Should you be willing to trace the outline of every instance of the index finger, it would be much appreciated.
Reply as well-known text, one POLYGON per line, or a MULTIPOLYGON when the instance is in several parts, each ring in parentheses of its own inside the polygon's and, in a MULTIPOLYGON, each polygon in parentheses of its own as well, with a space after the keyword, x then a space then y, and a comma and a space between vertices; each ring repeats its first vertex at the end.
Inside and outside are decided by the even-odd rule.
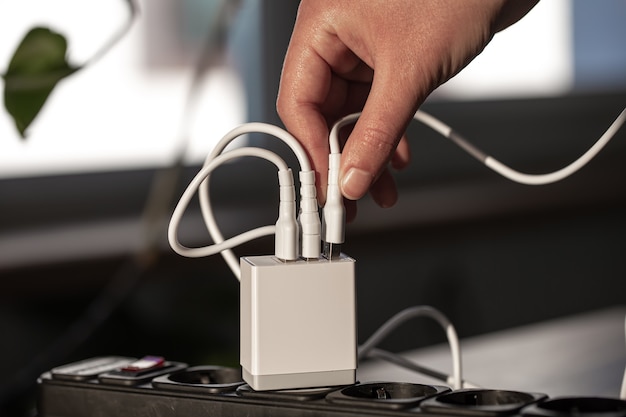
MULTIPOLYGON (((421 88, 424 84, 402 80, 395 71, 380 68, 375 72, 371 90, 361 115, 347 141, 343 149, 340 176, 342 192, 349 199, 358 199, 365 195, 387 165, 391 161, 401 139, 419 104, 426 94, 421 88)), ((402 166, 408 163, 408 149, 405 142, 400 149, 400 160, 394 161, 397 166, 402 166)))

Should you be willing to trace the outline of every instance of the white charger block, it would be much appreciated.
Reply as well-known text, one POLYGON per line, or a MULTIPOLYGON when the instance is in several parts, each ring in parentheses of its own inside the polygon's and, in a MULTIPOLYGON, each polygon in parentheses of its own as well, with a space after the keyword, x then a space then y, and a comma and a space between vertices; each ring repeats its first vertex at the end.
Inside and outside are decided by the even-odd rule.
POLYGON ((272 256, 245 257, 241 259, 240 307, 240 360, 244 380, 256 391, 330 386, 354 384, 356 380, 357 350, 355 277, 355 260, 344 255, 336 259, 301 260, 286 262, 272 256))

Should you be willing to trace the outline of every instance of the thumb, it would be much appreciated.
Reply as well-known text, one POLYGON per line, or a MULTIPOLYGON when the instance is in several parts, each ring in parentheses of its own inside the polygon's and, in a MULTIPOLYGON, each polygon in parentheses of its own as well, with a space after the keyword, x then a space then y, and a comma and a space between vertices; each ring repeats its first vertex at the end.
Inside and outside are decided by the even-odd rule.
POLYGON ((384 72, 375 73, 371 90, 364 107, 361 115, 343 148, 340 172, 340 183, 342 192, 345 197, 352 200, 357 200, 366 194, 372 185, 379 177, 391 159, 400 140, 425 94, 420 92, 408 81, 398 77, 398 71, 388 72, 394 76, 386 76, 384 72))

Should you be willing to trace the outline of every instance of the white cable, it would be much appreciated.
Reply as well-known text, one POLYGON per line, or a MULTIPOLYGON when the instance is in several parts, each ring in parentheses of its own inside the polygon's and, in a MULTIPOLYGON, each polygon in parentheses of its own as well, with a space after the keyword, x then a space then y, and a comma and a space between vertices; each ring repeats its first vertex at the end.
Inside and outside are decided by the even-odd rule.
POLYGON ((287 260, 292 261, 297 259, 299 255, 298 239, 299 231, 299 227, 296 214, 295 189, 293 175, 291 169, 279 170, 280 199, 279 197, 279 212, 278 219, 276 223, 275 242, 275 256, 282 260, 287 260))
MULTIPOLYGON (((232 130, 224 136, 207 157, 203 169, 198 173, 181 198, 172 217, 168 231, 168 238, 173 249, 180 255, 198 257, 221 253, 238 280, 240 275, 238 262, 231 249, 236 246, 252 239, 270 234, 276 233, 276 226, 268 226, 252 230, 226 240, 222 236, 212 211, 208 189, 208 177, 215 168, 226 161, 243 156, 258 156, 271 161, 282 171, 289 170, 283 160, 273 153, 259 148, 243 148, 220 155, 231 141, 246 133, 265 133, 281 139, 292 149, 299 161, 301 168, 300 178, 306 178, 306 186, 302 188, 302 205, 307 207, 304 217, 301 207, 301 217, 298 223, 309 230, 302 235, 307 237, 307 248, 313 248, 317 231, 320 227, 310 216, 317 211, 310 203, 314 198, 314 176, 306 153, 299 142, 291 135, 282 129, 272 125, 261 123, 248 123, 232 130), (179 243, 177 237, 177 228, 183 213, 191 198, 199 187, 200 193, 201 212, 214 244, 203 248, 187 248, 179 243)), ((552 183, 568 177, 586 165, 614 136, 626 119, 626 108, 593 146, 579 158, 564 168, 548 174, 536 175, 522 173, 514 170, 481 151, 442 122, 434 117, 421 111, 417 111, 414 118, 430 127, 462 148, 471 155, 499 174, 515 182, 535 185, 552 183)), ((461 374, 461 357, 457 334, 454 328, 444 315, 431 307, 418 307, 400 312, 383 326, 359 348, 359 357, 367 357, 377 343, 402 322, 408 318, 425 315, 437 320, 445 329, 452 355, 453 367, 452 381, 455 389, 460 389, 463 385, 461 374)), ((329 137, 330 156, 329 171, 329 178, 337 178, 340 154, 339 131, 342 127, 357 120, 360 114, 356 113, 342 118, 332 127, 329 137)), ((329 196, 338 188, 338 181, 329 181, 329 196)), ((621 394, 626 398, 626 369, 621 394)), ((304 257, 316 257, 317 249, 305 249, 314 255, 304 257)), ((333 226, 331 234, 340 230, 333 226)), ((295 202, 286 206, 295 207, 295 202)), ((289 195, 294 194, 290 188, 289 195)))
MULTIPOLYGON (((584 154, 564 168, 550 173, 536 175, 519 172, 503 164, 494 158, 486 154, 455 132, 451 127, 429 114, 418 110, 413 117, 452 141, 472 156, 497 173, 515 182, 530 185, 541 185, 556 182, 568 177, 579 170, 595 157, 614 136, 624 123, 626 119, 626 109, 624 109, 604 133, 584 154)), ((423 315, 428 315, 440 322, 446 330, 453 358, 453 379, 455 389, 460 389, 463 385, 461 374, 461 360, 457 336, 453 326, 441 313, 427 307, 423 308, 405 310, 390 320, 359 348, 359 358, 366 357, 372 352, 378 356, 386 356, 374 348, 383 337, 408 317, 423 315)), ((357 120, 361 113, 354 113, 339 120, 331 129, 329 140, 331 155, 340 153, 339 132, 342 127, 357 120)), ((621 398, 626 399, 626 370, 625 368, 621 391, 621 398)), ((388 354, 385 358, 400 363, 403 359, 393 358, 388 354)), ((403 364, 410 368, 415 368, 416 364, 408 363, 403 364)), ((337 173, 329 171, 329 176, 337 173)))
POLYGON ((462 365, 459 341, 455 328, 445 315, 433 307, 427 306, 416 306, 404 310, 398 313, 386 322, 368 339, 358 348, 358 354, 359 358, 363 358, 368 357, 370 353, 385 337, 402 324, 408 320, 418 317, 428 317, 433 319, 439 323, 445 331, 451 351, 453 372, 452 384, 454 389, 461 389, 463 385, 462 372, 462 365))
POLYGON ((345 238, 345 226, 346 218, 345 207, 343 203, 343 197, 339 185, 339 172, 341 153, 330 153, 329 158, 328 183, 327 188, 326 202, 323 208, 322 223, 322 233, 325 244, 325 255, 330 258, 339 254, 340 250, 345 238), (332 249, 335 245, 335 250, 332 249))
POLYGON ((222 138, 215 146, 206 158, 207 163, 218 155, 222 153, 227 146, 236 138, 243 135, 253 133, 261 133, 276 137, 285 143, 290 148, 297 158, 302 171, 307 171, 311 170, 311 165, 305 150, 299 141, 289 133, 283 129, 277 126, 264 123, 253 122, 246 123, 234 128, 225 135, 222 138))
MULTIPOLYGON (((450 385, 454 384, 454 376, 426 367, 408 359, 401 355, 378 348, 374 348, 369 351, 368 357, 381 359, 401 367, 427 376, 444 382, 450 385)), ((466 380, 462 380, 462 388, 466 389, 475 388, 480 388, 480 386, 466 380)))
MULTIPOLYGON (((170 244, 174 251, 181 255, 189 257, 198 257, 207 256, 228 250, 234 247, 250 240, 275 233, 277 227, 273 226, 261 227, 241 234, 227 240, 214 241, 213 245, 197 248, 189 248, 184 246, 179 242, 177 234, 179 224, 186 209, 193 196, 201 184, 207 180, 213 170, 223 163, 233 159, 248 156, 260 157, 274 163, 280 171, 289 171, 288 167, 284 161, 274 153, 264 149, 246 147, 227 152, 212 159, 206 166, 202 168, 189 184, 180 199, 172 215, 168 229, 168 239, 170 244)), ((234 274, 239 278, 238 273, 234 274)))
POLYGON ((308 171, 301 171, 299 176, 300 180, 300 192, 301 196, 300 207, 300 211, 298 219, 298 224, 300 225, 301 237, 301 257, 308 259, 316 259, 320 257, 321 249, 320 239, 321 237, 321 223, 319 213, 319 209, 316 196, 315 179, 315 173, 312 169, 308 171))
POLYGON ((330 154, 337 154, 341 153, 341 149, 339 141, 339 132, 341 128, 351 123, 354 123, 359 118, 361 113, 355 113, 345 116, 337 121, 332 127, 329 136, 330 154))
MULTIPOLYGON (((626 109, 624 109, 604 133, 584 154, 564 168, 547 174, 529 174, 516 171, 483 152, 458 134, 449 126, 431 115, 420 110, 415 113, 414 119, 421 122, 452 141, 489 168, 504 177, 515 182, 530 185, 543 185, 559 181, 571 175, 579 170, 598 154, 622 126, 626 120, 626 109)), ((354 113, 341 119, 332 127, 330 140, 331 150, 339 148, 339 132, 340 128, 357 120, 361 113, 354 113)))
MULTIPOLYGON (((222 137, 206 158, 204 165, 208 165, 214 159, 235 139, 240 136, 251 133, 261 133, 273 136, 281 140, 290 147, 296 156, 300 165, 301 171, 311 171, 311 166, 305 150, 299 142, 290 134, 284 130, 276 126, 264 123, 253 122, 244 124, 233 129, 222 137)), ((224 239, 213 214, 208 188, 208 181, 204 181, 199 189, 199 199, 201 208, 201 212, 206 226, 212 240, 216 243, 221 243, 224 239)), ((240 275, 239 261, 230 248, 220 252, 222 256, 235 276, 239 279, 240 275)))
POLYGON ((341 250, 341 246, 344 242, 345 234, 345 221, 346 215, 341 192, 339 185, 339 172, 341 157, 341 149, 339 141, 339 132, 341 128, 356 121, 361 113, 356 113, 344 117, 337 121, 331 129, 329 136, 329 144, 330 152, 329 157, 328 180, 326 198, 326 202, 323 208, 322 215, 322 239, 324 242, 324 255, 330 259, 340 254, 341 250))
POLYGON ((455 132, 441 121, 426 113, 419 111, 415 114, 415 119, 420 121, 444 136, 450 139, 488 167, 499 174, 515 182, 530 185, 543 185, 559 181, 571 175, 579 170, 595 157, 614 136, 624 123, 626 119, 626 109, 624 109, 604 133, 584 154, 564 168, 547 174, 528 174, 517 171, 505 165, 494 158, 486 154, 474 146, 455 132))

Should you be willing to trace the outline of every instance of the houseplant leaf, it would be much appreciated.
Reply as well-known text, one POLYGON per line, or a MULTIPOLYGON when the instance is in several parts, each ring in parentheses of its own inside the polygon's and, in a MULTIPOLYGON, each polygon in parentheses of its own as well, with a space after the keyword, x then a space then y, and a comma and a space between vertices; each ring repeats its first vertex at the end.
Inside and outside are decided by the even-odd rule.
POLYGON ((26 130, 40 111, 48 97, 59 81, 76 71, 80 67, 73 67, 66 61, 67 41, 63 36, 46 28, 38 27, 30 30, 17 48, 4 75, 4 103, 7 110, 14 120, 20 134, 24 139, 26 130))

